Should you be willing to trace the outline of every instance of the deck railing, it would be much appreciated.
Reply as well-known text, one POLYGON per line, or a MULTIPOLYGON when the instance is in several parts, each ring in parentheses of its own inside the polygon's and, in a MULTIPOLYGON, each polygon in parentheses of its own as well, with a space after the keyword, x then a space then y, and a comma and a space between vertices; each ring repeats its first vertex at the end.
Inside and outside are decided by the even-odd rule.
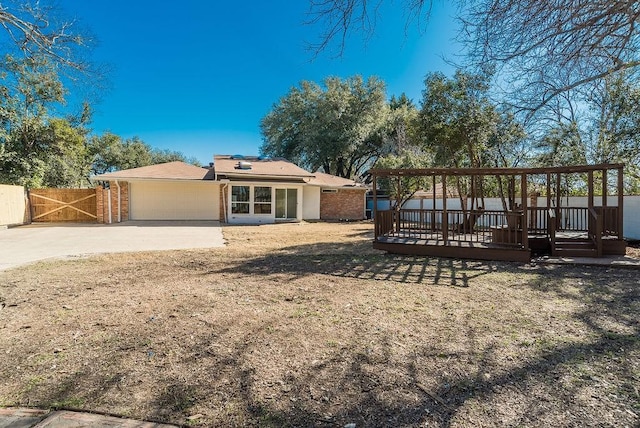
POLYGON ((549 208, 547 211, 547 219, 549 238, 551 246, 553 252, 556 247, 556 229, 557 225, 556 216, 556 210, 553 208, 549 208))
POLYGON ((596 248, 598 257, 601 257, 603 252, 602 243, 603 218, 598 213, 595 209, 589 207, 588 212, 589 217, 588 222, 588 232, 589 238, 593 243, 596 248))
POLYGON ((380 237, 389 237, 423 239, 434 239, 457 242, 479 242, 483 243, 496 242, 507 245, 519 245, 522 241, 521 235, 524 218, 522 211, 508 212, 496 210, 455 210, 429 209, 425 210, 415 209, 402 209, 398 210, 377 210, 375 216, 375 225, 376 239, 380 237))
POLYGON ((548 209, 545 207, 528 207, 528 233, 536 235, 546 235, 548 230, 548 209))
POLYGON ((468 242, 493 243, 519 246, 522 242, 522 225, 527 221, 528 235, 547 236, 553 243, 558 232, 581 232, 589 235, 596 245, 601 247, 602 236, 616 236, 618 232, 618 207, 596 207, 591 210, 585 207, 562 207, 558 208, 528 207, 526 219, 522 211, 480 210, 466 210, 421 209, 377 210, 375 214, 375 237, 389 237, 423 239, 435 239, 456 242, 468 242))
POLYGON ((602 234, 605 236, 620 236, 619 220, 618 211, 618 207, 608 207, 597 207, 596 209, 601 216, 603 225, 602 234))
POLYGON ((563 231, 584 232, 588 232, 588 219, 589 215, 588 208, 584 207, 561 207, 557 210, 559 211, 559 216, 557 220, 559 223, 557 229, 563 231))
MULTIPOLYGON (((590 228, 592 215, 588 207, 562 207, 558 209, 560 214, 557 220, 557 231, 593 232, 590 228)), ((594 207, 595 212, 602 220, 602 225, 601 236, 619 236, 619 227, 618 206, 609 207, 594 207)))

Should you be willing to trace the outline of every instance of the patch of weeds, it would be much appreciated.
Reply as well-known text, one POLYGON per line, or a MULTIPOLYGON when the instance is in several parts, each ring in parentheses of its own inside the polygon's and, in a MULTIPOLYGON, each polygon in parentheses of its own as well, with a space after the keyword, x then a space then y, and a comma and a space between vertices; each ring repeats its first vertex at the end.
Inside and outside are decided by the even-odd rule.
POLYGON ((318 317, 319 313, 316 311, 309 310, 306 308, 297 308, 293 313, 289 315, 289 318, 301 318, 314 317, 318 317))
POLYGON ((34 357, 33 360, 34 364, 43 364, 47 363, 51 361, 55 358, 55 354, 44 353, 43 354, 39 354, 34 357))
POLYGON ((45 379, 41 376, 30 376, 28 380, 23 392, 26 393, 30 392, 42 383, 45 379))
POLYGON ((281 415, 277 414, 273 412, 262 404, 258 404, 256 405, 251 405, 249 408, 251 412, 256 418, 259 422, 259 426, 264 427, 281 427, 289 425, 287 420, 281 415))
POLYGON ((61 409, 66 408, 75 409, 82 408, 85 403, 85 399, 78 397, 72 397, 74 396, 55 401, 49 404, 49 408, 54 409, 61 409))
POLYGON ((548 350, 554 347, 555 343, 550 338, 546 337, 540 337, 535 339, 535 343, 536 347, 540 350, 548 350))
POLYGON ((196 401, 195 394, 192 388, 187 386, 177 384, 168 387, 164 393, 159 398, 158 403, 165 409, 169 409, 173 412, 179 412, 184 413, 194 405, 196 401))

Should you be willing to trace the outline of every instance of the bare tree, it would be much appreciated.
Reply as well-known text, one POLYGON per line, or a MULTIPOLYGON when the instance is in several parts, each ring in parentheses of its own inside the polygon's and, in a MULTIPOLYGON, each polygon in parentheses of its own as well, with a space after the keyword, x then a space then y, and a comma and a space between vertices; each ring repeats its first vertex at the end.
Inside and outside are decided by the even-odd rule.
MULTIPOLYGON (((640 64, 640 0, 610 0, 604 1, 580 0, 457 0, 461 25, 460 40, 466 45, 470 64, 482 69, 497 69, 499 75, 508 76, 506 89, 515 105, 533 114, 564 93, 625 70, 637 69, 640 64)), ((353 31, 369 34, 375 30, 378 9, 384 0, 311 0, 310 23, 321 25, 324 29, 320 42, 312 46, 317 50, 326 49, 332 41, 338 43, 341 53, 348 37, 353 31)), ((412 25, 419 19, 429 19, 434 0, 403 0, 407 13, 407 25, 412 25)))
POLYGON ((72 20, 58 20, 58 14, 54 7, 45 5, 39 1, 11 1, 1 0, 0 5, 0 26, 4 29, 11 44, 26 56, 33 56, 37 55, 47 57, 55 63, 61 64, 75 70, 88 71, 88 63, 83 59, 82 49, 88 47, 92 38, 77 29, 77 23, 72 20))
MULTIPOLYGON (((377 22, 380 17, 380 7, 386 0, 310 0, 309 18, 305 23, 309 25, 320 26, 323 30, 318 42, 310 44, 309 48, 316 55, 329 49, 333 42, 337 41, 337 56, 342 56, 348 38, 351 34, 360 33, 366 41, 375 32, 377 22)), ((407 20, 405 28, 413 24, 419 24, 423 19, 428 20, 431 10, 432 0, 404 0, 407 20)))
POLYGON ((509 76, 512 99, 531 113, 537 112, 558 96, 621 71, 635 68, 640 65, 639 47, 640 2, 636 0, 617 0, 599 1, 577 0, 478 0, 469 2, 462 18, 464 40, 469 49, 471 63, 481 67, 488 66, 497 66, 502 75, 509 76))

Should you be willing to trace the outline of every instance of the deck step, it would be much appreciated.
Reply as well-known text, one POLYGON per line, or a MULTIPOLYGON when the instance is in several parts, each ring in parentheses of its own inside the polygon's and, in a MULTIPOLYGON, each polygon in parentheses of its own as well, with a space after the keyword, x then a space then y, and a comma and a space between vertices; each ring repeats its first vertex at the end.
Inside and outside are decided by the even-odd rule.
POLYGON ((573 242, 556 242, 555 247, 556 245, 556 249, 560 248, 567 249, 573 248, 578 249, 595 249, 595 245, 590 241, 584 242, 580 241, 577 241, 573 242))
POLYGON ((596 249, 590 249, 586 248, 582 249, 571 248, 571 249, 556 248, 554 255, 562 257, 597 257, 598 255, 596 249))
POLYGON ((588 239, 562 239, 555 242, 555 246, 554 255, 560 256, 577 257, 597 257, 597 250, 593 242, 588 239))

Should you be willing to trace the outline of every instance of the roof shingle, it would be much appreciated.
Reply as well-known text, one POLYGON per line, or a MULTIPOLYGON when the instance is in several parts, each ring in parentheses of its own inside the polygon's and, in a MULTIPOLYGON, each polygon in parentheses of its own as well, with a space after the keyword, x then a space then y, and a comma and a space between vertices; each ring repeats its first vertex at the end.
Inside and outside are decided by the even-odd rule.
POLYGON ((179 161, 175 161, 166 163, 141 167, 93 176, 94 180, 106 181, 113 180, 148 179, 188 180, 213 180, 214 176, 212 170, 196 166, 179 161))
POLYGON ((227 155, 216 155, 214 158, 214 166, 216 174, 234 178, 243 177, 249 178, 254 177, 300 178, 298 179, 312 178, 313 174, 282 158, 271 158, 245 157, 239 158, 227 155), (247 162, 251 164, 250 169, 243 169, 239 168, 239 162, 247 162))

